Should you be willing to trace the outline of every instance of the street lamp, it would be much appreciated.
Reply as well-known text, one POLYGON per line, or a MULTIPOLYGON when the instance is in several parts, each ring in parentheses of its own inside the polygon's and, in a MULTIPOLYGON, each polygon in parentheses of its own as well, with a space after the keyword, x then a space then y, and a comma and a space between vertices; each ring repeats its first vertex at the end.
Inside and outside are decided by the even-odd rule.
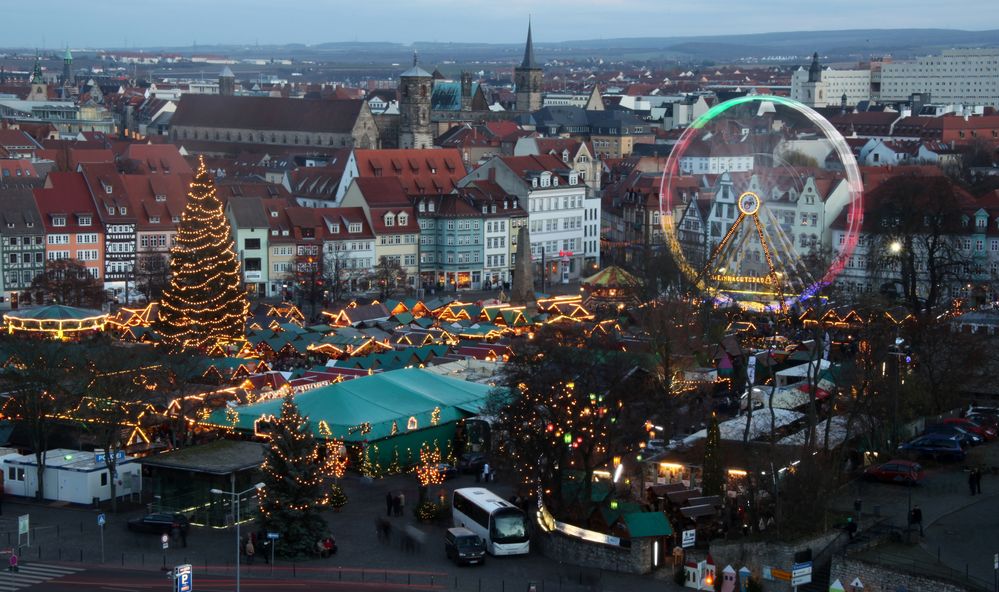
POLYGON ((235 564, 236 580, 236 592, 240 592, 240 565, 241 543, 239 517, 239 501, 241 496, 256 490, 258 491, 264 488, 265 484, 261 482, 241 492, 231 491, 226 491, 214 488, 209 491, 215 495, 232 495, 232 500, 234 521, 236 529, 236 560, 235 564))
POLYGON ((897 254, 901 252, 903 244, 898 240, 894 240, 889 245, 889 251, 893 254, 897 254))

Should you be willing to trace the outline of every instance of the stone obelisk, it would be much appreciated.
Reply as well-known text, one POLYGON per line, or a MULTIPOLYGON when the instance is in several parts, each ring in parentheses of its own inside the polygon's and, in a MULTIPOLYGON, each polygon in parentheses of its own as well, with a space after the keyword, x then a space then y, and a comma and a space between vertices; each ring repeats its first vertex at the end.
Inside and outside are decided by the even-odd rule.
POLYGON ((517 257, 514 272, 514 279, 511 291, 510 303, 514 305, 523 305, 535 302, 533 271, 533 263, 528 225, 520 226, 518 236, 517 257))

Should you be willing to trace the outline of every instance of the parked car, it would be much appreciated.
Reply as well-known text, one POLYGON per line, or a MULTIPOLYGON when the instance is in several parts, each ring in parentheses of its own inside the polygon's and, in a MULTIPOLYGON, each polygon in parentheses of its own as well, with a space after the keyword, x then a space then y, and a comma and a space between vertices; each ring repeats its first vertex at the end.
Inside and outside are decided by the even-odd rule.
POLYGON ((992 415, 979 413, 970 413, 965 416, 967 419, 984 426, 999 429, 999 415, 992 415))
POLYGON ((486 548, 483 539, 468 529, 461 527, 456 527, 446 530, 444 547, 446 556, 458 565, 484 564, 486 548))
POLYGON ((144 516, 135 518, 128 520, 127 525, 128 530, 136 532, 147 532, 159 534, 171 534, 174 528, 179 528, 186 534, 189 528, 189 522, 186 516, 181 514, 159 513, 152 513, 144 516))
POLYGON ((943 434, 957 437, 964 447, 980 444, 984 442, 984 438, 976 434, 970 432, 960 426, 949 424, 932 424, 925 427, 924 433, 928 433, 943 434))
POLYGON ((965 452, 957 438, 943 434, 928 433, 901 445, 899 449, 916 455, 922 458, 931 458, 937 460, 952 460, 959 461, 965 459, 965 452))
POLYGON ((921 465, 913 461, 897 459, 893 459, 885 463, 868 467, 863 474, 864 478, 870 480, 911 485, 916 485, 922 482, 924 475, 923 469, 921 465))
POLYGON ((989 416, 999 419, 999 407, 993 406, 977 405, 971 404, 963 415, 967 416, 973 414, 989 416))
POLYGON ((457 469, 463 473, 469 473, 478 474, 482 472, 483 467, 488 461, 487 456, 481 452, 466 452, 459 457, 457 465, 457 469))
POLYGON ((944 418, 943 423, 951 425, 956 425, 961 427, 967 431, 977 434, 988 440, 994 440, 997 436, 997 430, 989 426, 977 423, 967 418, 958 418, 944 418))
POLYGON ((443 462, 437 464, 438 470, 441 474, 445 480, 453 478, 458 475, 458 469, 449 463, 443 462))

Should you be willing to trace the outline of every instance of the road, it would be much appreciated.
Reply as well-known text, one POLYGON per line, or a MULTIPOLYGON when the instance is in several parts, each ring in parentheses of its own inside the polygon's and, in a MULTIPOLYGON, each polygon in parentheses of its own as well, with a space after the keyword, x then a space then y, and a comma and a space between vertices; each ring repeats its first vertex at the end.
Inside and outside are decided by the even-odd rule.
MULTIPOLYGON (((0 574, 0 591, 26 590, 32 592, 72 592, 89 591, 124 592, 173 591, 172 581, 161 571, 99 567, 69 573, 58 578, 32 584, 21 578, 27 578, 26 571, 17 574, 0 574)), ((362 590, 376 592, 414 592, 444 590, 445 584, 430 584, 429 580, 419 583, 407 583, 403 581, 363 581, 351 579, 344 581, 328 581, 287 577, 279 572, 273 577, 242 577, 241 590, 296 590, 323 591, 362 590)), ((194 589, 200 592, 230 592, 236 588, 233 575, 205 575, 194 571, 194 589)), ((46 563, 45 568, 49 570, 72 567, 46 563)), ((27 571, 32 565, 25 565, 27 571)))

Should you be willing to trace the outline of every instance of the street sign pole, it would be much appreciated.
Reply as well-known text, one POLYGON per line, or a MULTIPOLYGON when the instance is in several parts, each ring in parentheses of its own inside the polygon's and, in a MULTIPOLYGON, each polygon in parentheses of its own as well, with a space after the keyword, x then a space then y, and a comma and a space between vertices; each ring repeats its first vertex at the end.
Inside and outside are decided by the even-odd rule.
POLYGON ((270 560, 271 574, 273 575, 275 556, 275 552, 276 542, 280 535, 276 532, 268 532, 266 537, 270 540, 271 562, 270 560))
POLYGON ((101 554, 101 563, 103 564, 105 561, 104 533, 104 528, 106 521, 105 515, 101 512, 98 516, 97 521, 99 529, 100 538, 101 554))

